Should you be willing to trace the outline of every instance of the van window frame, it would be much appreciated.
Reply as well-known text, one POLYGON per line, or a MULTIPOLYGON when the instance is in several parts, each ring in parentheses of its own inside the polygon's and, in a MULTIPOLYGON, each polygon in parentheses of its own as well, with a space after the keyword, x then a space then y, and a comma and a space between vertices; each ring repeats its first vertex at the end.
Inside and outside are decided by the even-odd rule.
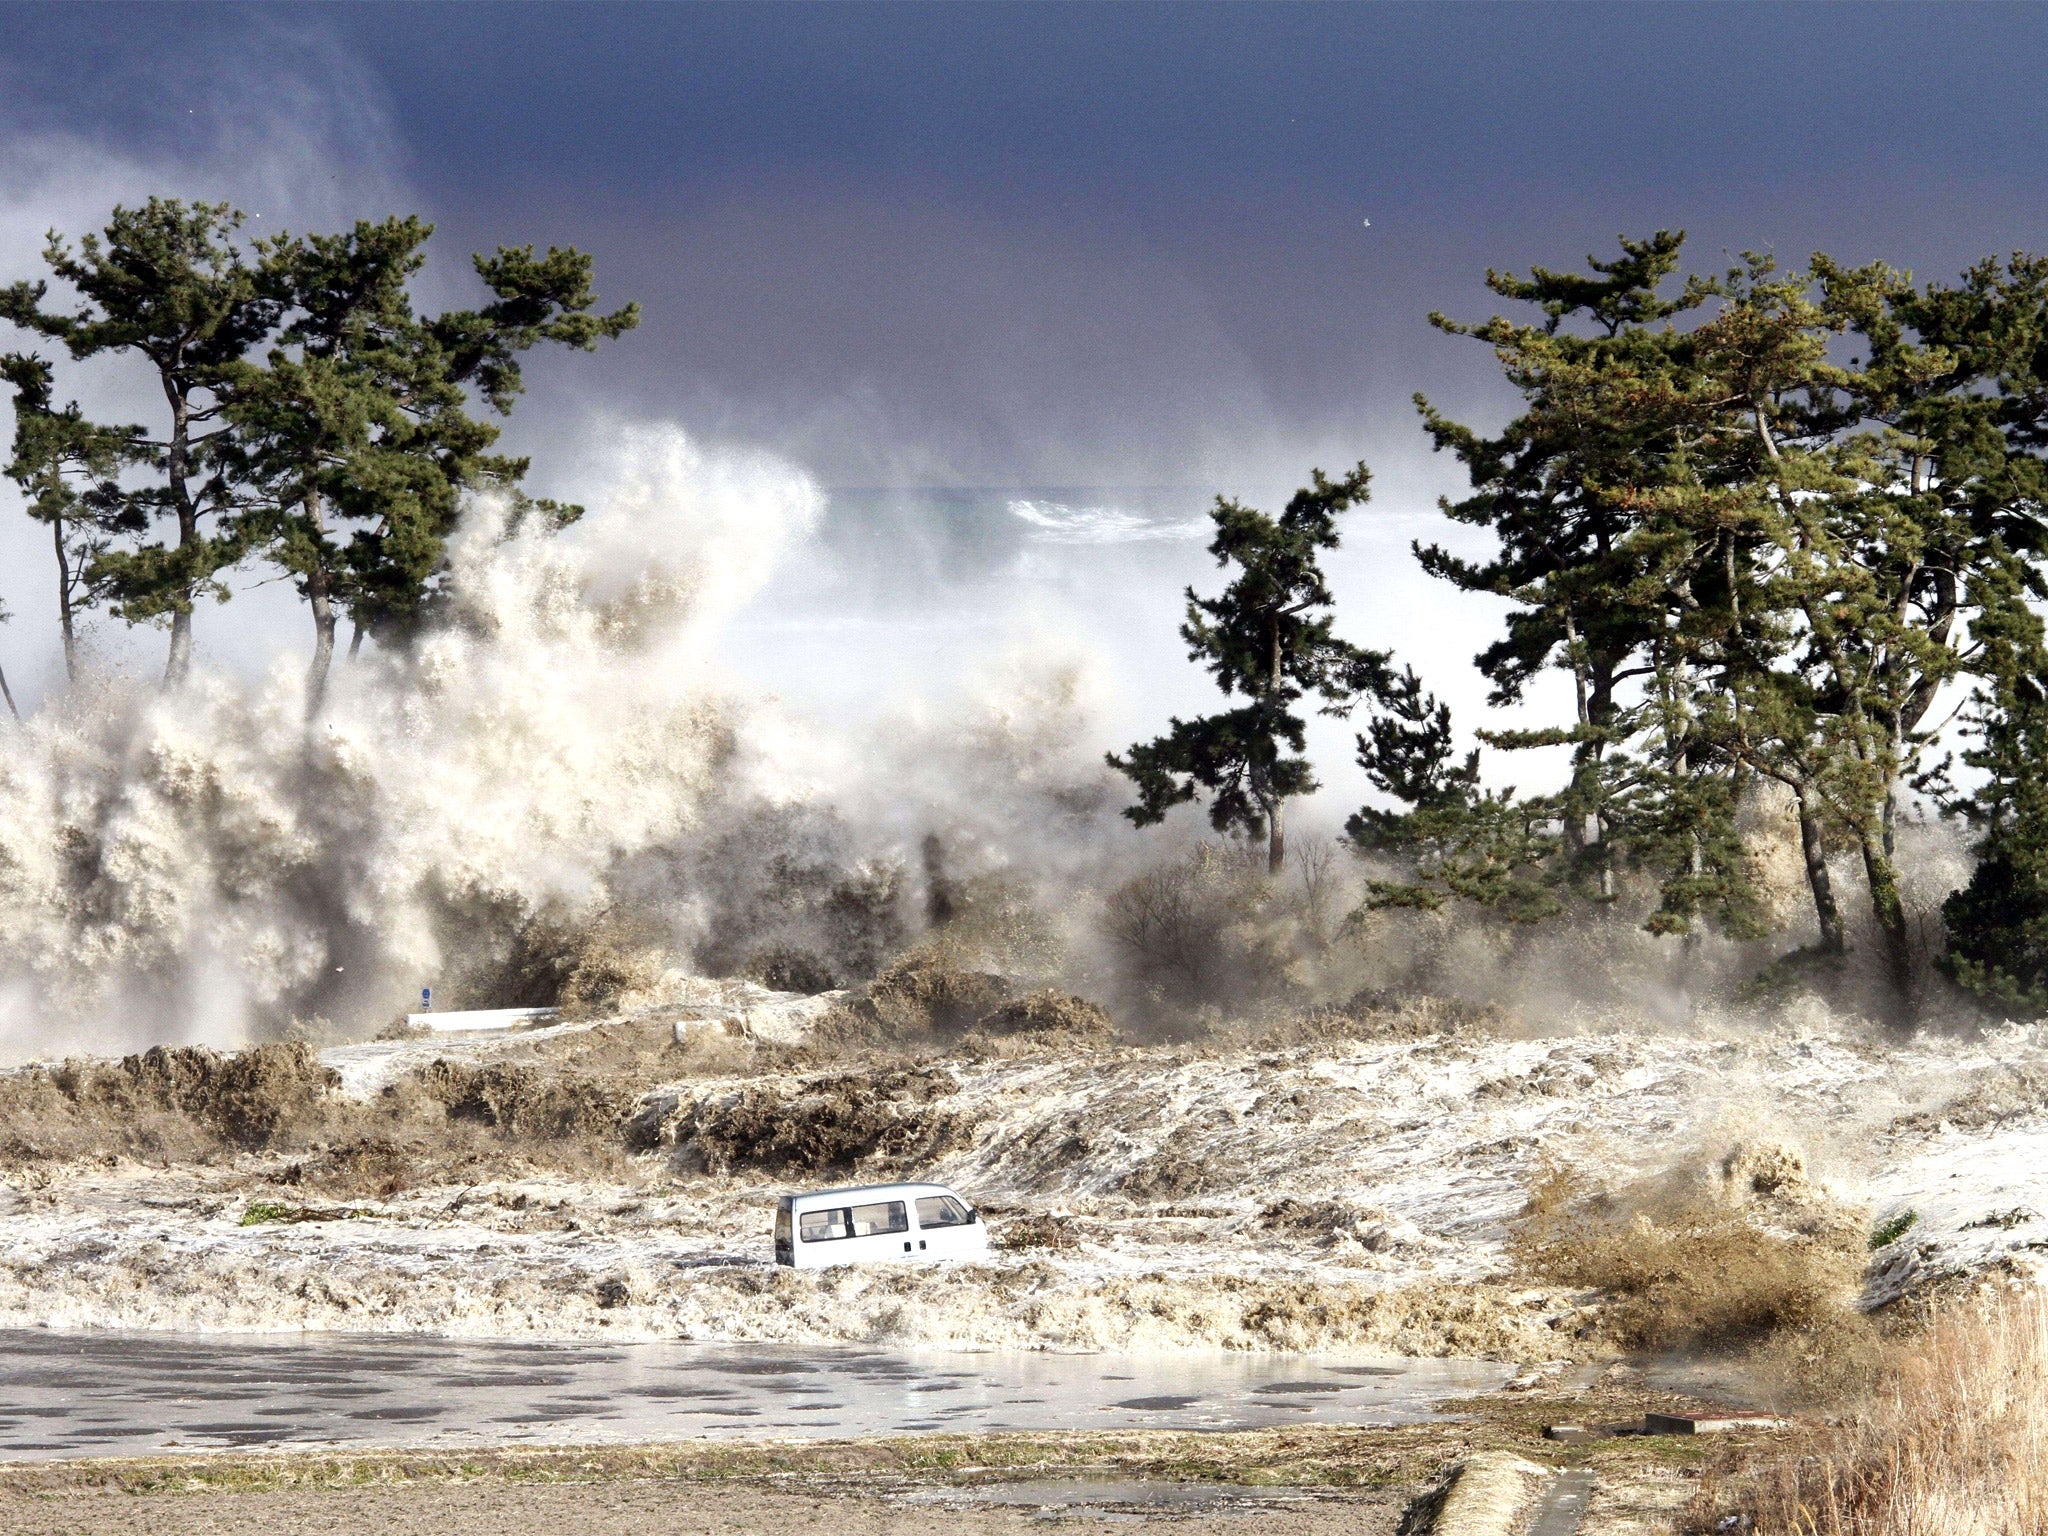
POLYGON ((862 1237, 894 1236, 906 1233, 910 1230, 910 1203, 905 1197, 892 1200, 875 1200, 848 1207, 849 1228, 854 1230, 852 1235, 862 1237), (867 1231, 858 1231, 856 1224, 859 1212, 879 1210, 893 1212, 893 1216, 885 1216, 884 1221, 893 1221, 893 1225, 876 1226, 867 1231))
POLYGON ((817 1243, 848 1240, 854 1236, 850 1206, 820 1206, 810 1208, 797 1213, 796 1222, 798 1241, 804 1243, 817 1243), (821 1216, 837 1216, 845 1219, 839 1224, 843 1230, 814 1234, 806 1230, 806 1223, 812 1218, 821 1216))
POLYGON ((895 1236, 910 1232, 912 1204, 907 1198, 865 1201, 857 1205, 852 1204, 810 1207, 794 1214, 797 1238, 801 1243, 818 1243, 849 1240, 861 1237, 895 1236), (895 1225, 878 1227, 866 1232, 857 1231, 854 1212, 893 1208, 895 1225), (817 1235, 806 1234, 805 1221, 821 1216, 837 1216, 844 1219, 837 1224, 844 1230, 817 1235))

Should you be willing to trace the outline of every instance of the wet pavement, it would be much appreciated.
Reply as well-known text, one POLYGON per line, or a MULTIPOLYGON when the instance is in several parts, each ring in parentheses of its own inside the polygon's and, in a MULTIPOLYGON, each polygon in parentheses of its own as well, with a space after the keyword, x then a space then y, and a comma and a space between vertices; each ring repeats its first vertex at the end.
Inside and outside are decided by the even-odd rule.
POLYGON ((231 1335, 0 1330, 0 1460, 48 1459, 233 1448, 404 1447, 641 1442, 706 1438, 843 1437, 936 1431, 1170 1429, 1229 1430, 1298 1423, 1389 1424, 1429 1419, 1443 1400, 1497 1388, 1511 1373, 1491 1362, 1191 1353, 1140 1355, 904 1351, 875 1348, 459 1340, 411 1336, 231 1335))

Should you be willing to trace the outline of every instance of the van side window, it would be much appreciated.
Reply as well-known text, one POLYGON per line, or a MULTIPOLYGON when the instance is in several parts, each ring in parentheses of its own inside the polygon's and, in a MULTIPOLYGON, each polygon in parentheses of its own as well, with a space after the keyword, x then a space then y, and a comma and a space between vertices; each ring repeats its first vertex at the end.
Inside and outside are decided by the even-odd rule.
POLYGON ((915 1203, 920 1228, 929 1228, 967 1224, 971 1217, 961 1202, 950 1196, 919 1197, 915 1203))
POLYGON ((813 1242, 845 1238, 853 1235, 849 1211, 845 1208, 805 1211, 799 1218, 799 1230, 802 1241, 813 1242))
POLYGON ((907 1210, 904 1201, 880 1202, 852 1207, 850 1212, 853 1236, 881 1235, 904 1232, 908 1230, 907 1210))

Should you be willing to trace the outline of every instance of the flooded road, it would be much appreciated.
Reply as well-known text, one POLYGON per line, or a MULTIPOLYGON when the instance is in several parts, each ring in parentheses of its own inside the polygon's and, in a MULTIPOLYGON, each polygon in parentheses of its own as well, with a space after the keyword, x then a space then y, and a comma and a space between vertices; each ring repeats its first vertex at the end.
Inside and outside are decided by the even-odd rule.
POLYGON ((1445 1399, 1497 1388, 1511 1373, 1492 1362, 1205 1353, 1148 1354, 948 1353, 871 1348, 457 1340, 417 1337, 196 1335, 0 1330, 0 1459, 21 1460, 235 1448, 406 1447, 635 1442, 704 1438, 844 1437, 931 1431, 1173 1429, 1226 1430, 1295 1423, 1380 1424, 1426 1420, 1445 1399))

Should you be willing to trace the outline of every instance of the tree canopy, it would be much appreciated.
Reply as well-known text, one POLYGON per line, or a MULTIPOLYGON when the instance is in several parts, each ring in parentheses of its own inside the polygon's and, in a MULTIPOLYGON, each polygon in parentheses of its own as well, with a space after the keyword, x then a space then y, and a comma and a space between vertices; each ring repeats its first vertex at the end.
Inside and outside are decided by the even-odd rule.
MULTIPOLYGON (((591 257, 572 248, 507 247, 472 260, 488 302, 431 317, 416 314, 409 291, 433 228, 414 217, 359 222, 343 233, 241 240, 242 216, 227 205, 152 199, 141 209, 116 208, 105 230, 72 244, 53 233, 44 254, 51 273, 79 295, 75 308, 50 305, 48 281, 22 281, 0 290, 0 318, 64 346, 75 360, 130 353, 150 367, 167 404, 167 430, 95 426, 73 406, 55 410, 51 365, 22 353, 3 363, 16 397, 17 437, 9 472, 55 532, 67 656, 75 664, 72 616, 98 600, 129 623, 168 618, 172 633, 166 678, 175 684, 190 668, 192 611, 201 596, 227 597, 226 571, 256 555, 284 569, 308 601, 316 632, 307 708, 316 713, 324 695, 339 616, 390 639, 409 632, 428 609, 464 492, 497 486, 516 495, 527 461, 490 453, 499 428, 472 413, 472 396, 493 414, 507 413, 523 389, 522 354, 543 343, 590 350, 636 325, 638 306, 597 313, 591 257)), ((579 509, 528 501, 559 525, 579 509)))

